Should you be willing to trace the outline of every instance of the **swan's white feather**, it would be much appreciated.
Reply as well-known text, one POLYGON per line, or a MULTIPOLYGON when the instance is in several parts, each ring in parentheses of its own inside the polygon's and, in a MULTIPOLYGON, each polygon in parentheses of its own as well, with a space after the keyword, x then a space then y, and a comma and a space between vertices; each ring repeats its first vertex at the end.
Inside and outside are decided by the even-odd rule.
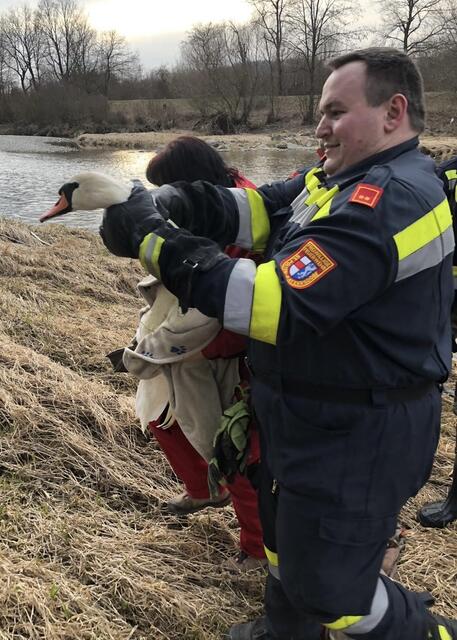
POLYGON ((84 210, 89 211, 102 208, 105 209, 115 204, 119 204, 128 200, 133 186, 133 182, 120 182, 112 177, 98 172, 83 172, 73 177, 70 182, 77 182, 79 185, 73 193, 72 200, 72 211, 84 210))

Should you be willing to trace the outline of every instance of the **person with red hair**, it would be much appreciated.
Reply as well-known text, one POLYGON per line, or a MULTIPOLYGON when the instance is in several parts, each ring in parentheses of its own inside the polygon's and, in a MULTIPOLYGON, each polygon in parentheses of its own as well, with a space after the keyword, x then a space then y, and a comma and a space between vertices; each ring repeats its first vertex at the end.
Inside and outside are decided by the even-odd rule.
MULTIPOLYGON (((160 428, 160 419, 149 422, 148 428, 160 446, 174 472, 184 486, 184 492, 169 501, 166 506, 169 512, 180 515, 192 513, 208 507, 219 508, 228 504, 231 500, 240 525, 240 552, 232 566, 244 571, 266 565, 257 502, 257 494, 247 477, 237 474, 232 482, 215 498, 210 497, 207 480, 208 463, 194 448, 181 429, 177 421, 167 428, 160 428)), ((228 167, 216 149, 201 139, 193 136, 182 136, 173 140, 149 161, 146 172, 147 181, 158 186, 180 181, 193 182, 201 179, 220 186, 256 188, 254 184, 242 175, 237 169, 228 167)), ((248 373, 244 364, 245 338, 223 328, 216 337, 202 352, 207 359, 225 358, 239 358, 241 380, 247 381, 248 373)), ((253 424, 250 435, 250 451, 248 462, 251 472, 259 462, 260 455, 257 431, 253 424)), ((245 257, 246 252, 234 247, 227 247, 226 252, 232 257, 245 257)))

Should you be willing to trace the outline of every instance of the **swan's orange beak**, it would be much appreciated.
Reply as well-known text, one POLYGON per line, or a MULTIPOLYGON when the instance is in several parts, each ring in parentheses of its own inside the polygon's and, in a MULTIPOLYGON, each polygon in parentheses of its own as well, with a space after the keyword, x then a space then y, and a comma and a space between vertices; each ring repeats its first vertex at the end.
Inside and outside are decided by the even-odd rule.
POLYGON ((59 199, 53 207, 49 210, 40 216, 39 221, 43 222, 53 217, 57 216, 62 215, 71 211, 71 206, 68 202, 67 198, 63 192, 59 199))

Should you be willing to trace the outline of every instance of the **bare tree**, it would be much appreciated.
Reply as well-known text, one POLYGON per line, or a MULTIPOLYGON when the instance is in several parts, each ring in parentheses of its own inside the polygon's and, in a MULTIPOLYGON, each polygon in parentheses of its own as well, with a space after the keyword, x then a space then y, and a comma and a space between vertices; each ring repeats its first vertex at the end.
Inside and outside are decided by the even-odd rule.
POLYGON ((287 15, 287 9, 290 4, 290 0, 249 0, 255 11, 255 16, 262 30, 266 54, 269 61, 273 79, 273 87, 276 95, 283 95, 283 64, 285 56, 285 30, 287 15))
POLYGON ((10 93, 12 86, 13 86, 12 73, 7 59, 8 57, 4 43, 3 34, 0 28, 0 96, 10 93))
POLYGON ((204 99, 211 98, 219 109, 227 114, 232 124, 247 123, 252 107, 258 76, 258 58, 259 34, 254 25, 239 25, 230 22, 226 23, 198 25, 194 27, 181 48, 184 61, 192 71, 198 72, 198 84, 195 89, 204 99))
POLYGON ((43 40, 42 33, 33 11, 27 4, 19 8, 10 10, 3 15, 0 22, 1 43, 4 63, 18 78, 22 89, 25 93, 31 88, 35 89, 39 88, 43 62, 43 40))
POLYGON ((445 32, 446 26, 442 12, 442 0, 378 0, 383 17, 382 26, 382 34, 388 44, 395 46, 412 55, 424 54, 436 48, 440 37, 445 32))
POLYGON ((91 66, 90 57, 93 53, 96 33, 89 25, 87 17, 75 0, 40 0, 37 13, 39 24, 45 39, 45 57, 48 68, 53 78, 60 81, 67 81, 76 75, 83 73, 91 66))
POLYGON ((444 29, 441 37, 442 39, 443 48, 453 51, 454 57, 457 52, 457 5, 455 0, 445 0, 440 7, 440 20, 444 25, 444 29))
POLYGON ((258 59, 258 55, 260 43, 259 34, 256 23, 254 22, 242 25, 238 25, 230 21, 226 26, 225 33, 225 39, 227 52, 227 56, 234 79, 234 87, 240 99, 240 122, 244 124, 248 122, 252 110, 259 74, 258 59))
POLYGON ((343 47, 343 42, 346 47, 356 33, 353 28, 350 35, 348 28, 349 21, 354 9, 353 5, 343 0, 294 0, 289 12, 290 30, 289 46, 303 66, 305 72, 304 76, 306 84, 304 88, 304 94, 307 98, 303 116, 303 123, 312 123, 314 119, 315 103, 315 98, 317 87, 317 73, 322 64, 323 60, 332 56, 343 47))
POLYGON ((138 56, 131 51, 126 42, 125 38, 113 30, 101 34, 99 38, 97 50, 97 64, 102 80, 102 94, 108 97, 111 84, 114 78, 119 78, 128 76, 133 70, 139 66, 138 56))

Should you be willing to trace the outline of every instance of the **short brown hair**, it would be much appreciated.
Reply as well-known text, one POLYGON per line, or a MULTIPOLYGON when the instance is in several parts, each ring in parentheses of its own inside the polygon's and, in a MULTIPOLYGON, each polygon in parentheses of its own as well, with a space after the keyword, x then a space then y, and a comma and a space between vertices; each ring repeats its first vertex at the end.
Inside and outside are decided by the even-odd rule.
POLYGON ((425 105, 423 83, 422 77, 415 63, 406 53, 393 48, 383 48, 374 47, 358 50, 336 57, 328 63, 330 69, 335 70, 351 62, 360 61, 365 64, 367 76, 366 91, 366 98, 369 106, 378 106, 397 93, 403 94, 409 103, 407 110, 412 128, 420 134, 424 129, 425 123, 425 105))

